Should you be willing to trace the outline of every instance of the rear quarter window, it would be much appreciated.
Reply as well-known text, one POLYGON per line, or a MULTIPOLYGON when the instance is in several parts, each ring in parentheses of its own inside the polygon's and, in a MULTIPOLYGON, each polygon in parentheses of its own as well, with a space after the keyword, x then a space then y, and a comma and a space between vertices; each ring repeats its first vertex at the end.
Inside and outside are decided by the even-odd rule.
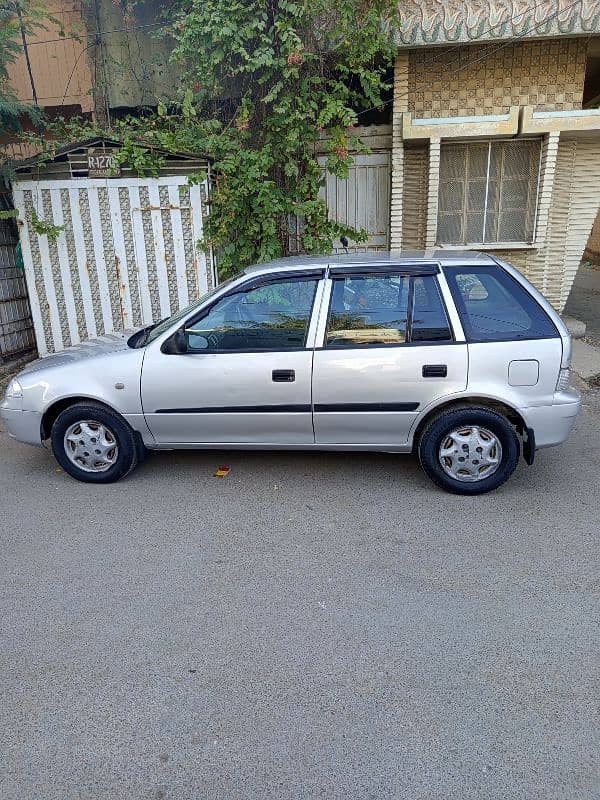
POLYGON ((557 338, 559 334, 553 322, 534 298, 513 278, 499 266, 492 265, 483 267, 445 267, 444 271, 462 321, 466 336, 468 341, 478 342, 544 338, 557 338))

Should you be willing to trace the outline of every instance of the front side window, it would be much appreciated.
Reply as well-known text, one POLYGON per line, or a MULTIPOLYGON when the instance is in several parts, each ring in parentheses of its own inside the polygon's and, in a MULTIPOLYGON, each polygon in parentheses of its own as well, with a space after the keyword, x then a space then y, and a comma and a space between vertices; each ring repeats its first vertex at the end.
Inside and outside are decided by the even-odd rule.
POLYGON ((467 340, 477 342, 543 338, 553 338, 559 335, 554 325, 543 309, 531 295, 515 280, 499 266, 486 267, 446 267, 444 271, 461 317, 467 340))
POLYGON ((452 336, 435 276, 412 277, 388 274, 379 276, 348 276, 334 279, 327 328, 326 341, 327 347, 344 347, 401 345, 411 341, 430 341, 451 340, 452 336))
POLYGON ((247 291, 241 290, 223 298, 210 309, 207 314, 185 327, 189 350, 196 351, 286 350, 304 348, 317 284, 317 279, 288 279, 269 282, 247 291))
POLYGON ((223 289, 228 284, 234 281, 239 276, 235 276, 211 289, 192 304, 177 311, 173 315, 158 322, 147 326, 134 334, 128 341, 128 346, 135 348, 141 348, 151 343, 176 323, 183 319, 191 313, 195 307, 206 302, 212 296, 223 289))
POLYGON ((533 240, 538 188, 541 144, 539 139, 506 141, 494 140, 463 143, 445 143, 441 144, 440 162, 437 239, 439 244, 463 245, 493 243, 529 243, 533 240))

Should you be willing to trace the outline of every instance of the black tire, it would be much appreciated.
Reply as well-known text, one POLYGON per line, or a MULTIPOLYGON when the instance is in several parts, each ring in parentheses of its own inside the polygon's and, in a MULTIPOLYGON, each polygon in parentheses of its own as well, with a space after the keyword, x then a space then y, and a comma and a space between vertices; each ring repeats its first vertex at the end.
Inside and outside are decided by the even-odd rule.
POLYGON ((431 420, 422 431, 418 444, 418 454, 421 465, 427 475, 440 487, 451 493, 465 495, 478 495, 494 490, 507 481, 516 468, 520 453, 519 439, 512 425, 502 414, 484 407, 471 406, 459 408, 442 413, 431 420), (481 426, 498 438, 502 449, 501 462, 494 473, 473 482, 465 482, 454 478, 446 472, 440 462, 439 451, 444 440, 452 431, 474 425, 481 426))
POLYGON ((75 479, 83 482, 99 484, 111 483, 119 480, 131 472, 140 460, 140 448, 134 432, 118 414, 100 404, 92 402, 79 402, 61 412, 52 426, 51 435, 51 443, 54 456, 62 468, 75 479), (99 422, 108 428, 115 440, 118 447, 118 453, 114 464, 104 471, 98 472, 89 472, 79 467, 70 459, 65 450, 64 438, 68 428, 78 422, 82 422, 88 420, 99 422))

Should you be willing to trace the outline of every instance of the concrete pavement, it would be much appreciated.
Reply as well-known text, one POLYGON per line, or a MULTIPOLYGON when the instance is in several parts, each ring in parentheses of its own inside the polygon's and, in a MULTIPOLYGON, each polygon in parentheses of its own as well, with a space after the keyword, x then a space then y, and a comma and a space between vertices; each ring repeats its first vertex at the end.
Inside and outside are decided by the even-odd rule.
POLYGON ((0 796, 5 800, 200 800, 328 798, 434 800, 586 800, 600 797, 598 693, 600 622, 597 476, 600 468, 600 414, 593 395, 568 444, 540 453, 533 468, 521 464, 512 480, 497 493, 480 498, 453 497, 436 490, 410 457, 367 454, 241 453, 185 452, 154 455, 125 482, 105 487, 83 486, 61 472, 48 453, 16 444, 0 433, 1 562, 0 567, 0 796), (216 465, 232 466, 226 479, 211 477, 216 465))
POLYGON ((581 265, 577 274, 566 305, 565 313, 585 323, 586 327, 585 339, 589 344, 600 346, 600 268, 581 265))
POLYGON ((584 381, 588 381, 600 375, 600 347, 594 346, 584 341, 574 338, 573 343, 572 368, 584 381))

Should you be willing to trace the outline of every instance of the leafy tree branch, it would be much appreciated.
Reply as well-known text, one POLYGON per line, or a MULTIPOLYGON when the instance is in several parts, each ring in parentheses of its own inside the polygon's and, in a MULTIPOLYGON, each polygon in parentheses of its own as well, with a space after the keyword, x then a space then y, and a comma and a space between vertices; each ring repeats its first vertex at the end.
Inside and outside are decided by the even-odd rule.
MULTIPOLYGON (((180 0, 167 5, 169 28, 160 30, 174 42, 173 59, 180 69, 181 82, 169 102, 161 102, 154 111, 116 121, 107 135, 124 143, 118 159, 141 175, 156 176, 166 153, 186 152, 211 157, 211 199, 202 246, 215 248, 223 276, 238 271, 247 264, 297 252, 328 252, 340 234, 361 242, 367 234, 328 219, 325 203, 319 198, 324 169, 317 156, 318 146, 325 147, 326 169, 338 177, 347 177, 353 152, 365 152, 355 131, 362 110, 381 106, 390 87, 386 81, 393 58, 397 2, 390 0, 180 0)), ((93 124, 60 123, 50 126, 54 144, 73 141, 99 131, 93 124)))

